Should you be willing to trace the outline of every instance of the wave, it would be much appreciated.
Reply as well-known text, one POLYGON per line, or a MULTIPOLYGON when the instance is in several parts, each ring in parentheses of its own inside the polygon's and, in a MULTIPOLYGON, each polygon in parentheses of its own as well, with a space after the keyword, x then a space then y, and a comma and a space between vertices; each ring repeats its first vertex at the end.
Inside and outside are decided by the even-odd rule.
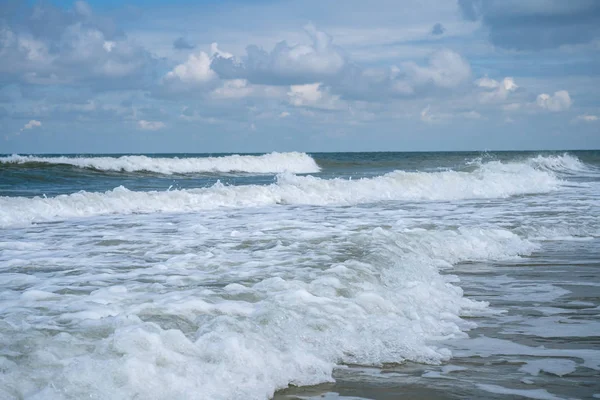
POLYGON ((324 179, 312 176, 299 176, 287 173, 277 175, 276 182, 269 185, 226 186, 218 182, 214 185, 206 188, 163 191, 135 192, 121 186, 103 193, 81 192, 49 198, 0 197, 0 227, 27 223, 108 214, 121 214, 167 212, 190 212, 228 207, 244 208, 285 204, 312 205, 353 205, 389 201, 445 201, 476 198, 502 198, 515 195, 541 193, 557 189, 562 181, 553 172, 534 168, 528 163, 503 163, 494 161, 483 164, 471 172, 448 171, 434 172, 415 172, 395 171, 378 177, 357 179, 324 179))
POLYGON ((27 164, 38 163, 54 165, 69 165, 81 168, 90 168, 103 171, 152 172, 163 174, 212 173, 242 172, 251 173, 313 173, 321 171, 319 167, 312 157, 304 153, 296 152, 280 153, 274 152, 258 156, 252 155, 233 155, 217 157, 191 157, 179 158, 151 157, 140 155, 132 155, 116 157, 69 157, 65 156, 55 157, 46 157, 15 155, 0 157, 0 163, 9 164, 27 164))
POLYGON ((562 155, 555 155, 545 156, 539 155, 528 160, 529 164, 538 169, 551 171, 566 174, 576 174, 590 172, 594 171, 592 167, 584 163, 576 157, 566 153, 562 155))
MULTIPOLYGON (((241 262, 234 268, 217 268, 211 271, 210 280, 230 281, 236 276, 239 280, 218 289, 209 290, 201 286, 206 279, 196 257, 178 255, 127 273, 125 282, 120 270, 108 275, 105 269, 85 268, 65 279, 71 284, 97 282, 101 275, 103 285, 86 297, 49 292, 47 280, 39 278, 33 290, 10 292, 21 307, 11 307, 13 313, 48 309, 57 314, 52 318, 79 331, 94 334, 73 336, 67 333, 30 339, 28 349, 37 369, 21 362, 6 369, 5 386, 13 393, 32 392, 25 383, 35 378, 38 385, 45 384, 37 394, 39 398, 63 398, 65 392, 76 398, 91 397, 143 398, 270 399, 276 390, 290 385, 303 386, 333 381, 333 369, 340 364, 378 365, 408 361, 438 364, 451 358, 451 352, 443 346, 446 339, 463 338, 476 323, 460 317, 480 315, 487 312, 487 303, 468 300, 452 275, 440 274, 440 269, 460 261, 504 259, 530 253, 537 247, 504 229, 461 228, 454 230, 433 230, 417 229, 397 231, 377 227, 342 238, 327 237, 317 254, 335 246, 353 245, 365 250, 362 255, 325 266, 316 263, 299 267, 297 263, 241 262), (163 289, 187 280, 188 284, 177 284, 177 291, 163 289)), ((229 264, 230 258, 243 255, 229 250, 213 254, 215 265, 229 264)), ((6 324, 12 336, 34 335, 31 325, 26 330, 16 324, 6 324)), ((272 256, 307 257, 280 246, 272 249, 272 256)), ((83 245, 83 254, 73 254, 77 261, 85 260, 89 250, 83 245)), ((51 326, 49 321, 38 318, 35 328, 51 326)), ((155 244, 161 252, 170 246, 168 242, 155 244)), ((78 244, 78 238, 70 236, 69 245, 78 244)))

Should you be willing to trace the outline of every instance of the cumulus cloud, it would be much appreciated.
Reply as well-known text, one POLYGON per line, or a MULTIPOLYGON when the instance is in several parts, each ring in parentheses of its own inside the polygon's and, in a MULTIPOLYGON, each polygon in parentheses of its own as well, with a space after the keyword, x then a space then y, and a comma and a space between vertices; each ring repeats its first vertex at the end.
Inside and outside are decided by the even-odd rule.
POLYGON ((295 85, 291 85, 288 94, 290 104, 297 107, 315 108, 325 110, 340 110, 344 105, 340 98, 340 96, 331 94, 328 88, 324 88, 320 83, 312 83, 314 84, 295 85))
POLYGON ((162 129, 166 127, 166 126, 163 122, 159 121, 155 121, 139 120, 138 123, 138 128, 142 130, 154 131, 162 129))
POLYGON ((354 64, 350 65, 335 79, 327 83, 335 93, 340 93, 344 98, 360 100, 374 100, 379 101, 390 98, 414 97, 428 95, 437 90, 448 91, 459 87, 470 79, 471 71, 469 63, 457 53, 447 49, 433 52, 426 63, 406 62, 399 65, 386 68, 362 68, 354 64))
POLYGON ((76 2, 71 10, 64 10, 53 6, 48 3, 40 3, 31 9, 21 8, 23 16, 17 12, 0 25, 0 54, 2 58, 0 65, 0 84, 3 80, 37 85, 62 84, 84 84, 97 89, 126 88, 141 87, 146 83, 144 78, 156 61, 150 53, 140 46, 128 40, 112 21, 94 15, 89 5, 84 2, 76 2))
POLYGON ((543 109, 553 112, 557 112, 564 111, 570 108, 572 104, 572 101, 567 90, 563 90, 555 92, 552 96, 545 93, 538 95, 536 102, 537 106, 543 109))
POLYGON ((354 62, 340 48, 333 44, 333 38, 326 33, 318 30, 311 24, 304 28, 306 33, 311 40, 311 44, 290 45, 284 41, 280 42, 269 52, 253 45, 247 47, 246 56, 239 58, 222 51, 214 44, 211 50, 212 58, 210 68, 223 80, 232 81, 213 94, 229 92, 232 88, 240 95, 248 90, 233 86, 244 82, 248 85, 290 86, 314 85, 319 81, 321 88, 326 87, 328 93, 345 100, 361 100, 380 101, 390 98, 431 94, 432 90, 447 90, 457 88, 469 80, 471 73, 470 65, 460 54, 448 49, 443 49, 433 52, 425 63, 405 62, 397 66, 365 68, 354 62))
POLYGON ((496 46, 509 49, 524 50, 539 50, 557 47, 561 45, 587 43, 596 38, 600 37, 600 2, 593 0, 581 0, 575 1, 553 0, 520 1, 516 0, 458 0, 459 6, 465 19, 473 21, 481 20, 484 26, 488 28, 490 41, 496 46))
POLYGON ((321 81, 326 78, 331 77, 340 72, 345 65, 346 61, 340 49, 334 45, 331 37, 325 33, 316 29, 313 25, 309 25, 304 28, 306 33, 311 40, 311 44, 288 45, 285 41, 279 42, 269 53, 256 45, 247 46, 245 57, 238 59, 231 57, 223 57, 220 53, 215 57, 211 67, 224 79, 245 79, 253 83, 278 85, 303 84, 321 81))
MULTIPOLYGON (((213 60, 217 58, 226 60, 234 56, 219 49, 217 43, 212 43, 210 47, 210 53, 201 51, 196 54, 190 54, 185 62, 178 64, 170 71, 165 74, 161 80, 161 89, 155 93, 161 95, 196 91, 200 88, 211 89, 218 85, 219 77, 212 67, 213 60)), ((247 81, 243 79, 231 79, 229 83, 225 83, 224 87, 214 94, 221 97, 243 97, 244 87, 247 87, 247 81)))
POLYGON ((190 54, 185 62, 176 66, 163 77, 161 82, 163 87, 170 92, 181 92, 193 90, 200 86, 206 85, 216 80, 218 77, 215 72, 211 69, 211 58, 206 52, 200 52, 197 54, 190 54))
POLYGON ((475 81, 476 85, 484 90, 484 92, 480 94, 480 101, 483 103, 488 103, 505 101, 508 97, 510 93, 517 90, 518 86, 512 77, 506 77, 500 82, 499 82, 486 76, 475 81))

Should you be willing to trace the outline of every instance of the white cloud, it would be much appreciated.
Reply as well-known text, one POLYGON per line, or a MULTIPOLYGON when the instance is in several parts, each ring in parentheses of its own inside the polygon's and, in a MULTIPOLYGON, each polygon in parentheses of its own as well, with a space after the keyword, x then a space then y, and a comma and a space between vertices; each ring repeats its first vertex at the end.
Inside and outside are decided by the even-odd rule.
POLYGON ((235 79, 233 80, 228 80, 224 81, 223 86, 215 89, 212 93, 212 96, 216 98, 230 99, 234 99, 241 98, 249 96, 253 93, 253 88, 248 84, 247 80, 243 79, 235 79))
POLYGON ((139 129, 144 130, 154 131, 165 128, 166 126, 163 122, 159 121, 152 121, 140 120, 139 119, 138 124, 139 129))
POLYGON ((578 122, 595 122, 599 120, 599 117, 595 115, 592 115, 587 114, 583 115, 580 115, 575 118, 575 121, 578 122))
POLYGON ((18 135, 25 130, 30 130, 42 126, 42 124, 40 121, 36 120, 31 120, 23 126, 17 134, 18 135))
POLYGON ((43 124, 39 121, 35 120, 31 120, 26 124, 25 125, 23 129, 31 129, 35 127, 39 127, 43 124))
POLYGON ((85 83, 105 90, 112 87, 128 88, 145 84, 146 70, 154 66, 154 57, 142 47, 130 41, 123 35, 116 33, 117 29, 109 18, 95 17, 86 2, 76 2, 73 10, 64 10, 41 4, 34 7, 30 18, 19 23, 21 18, 10 18, 0 29, 0 75, 11 77, 14 84, 23 82, 36 85, 47 85, 85 83))
POLYGON ((291 114, 289 112, 285 111, 283 113, 282 111, 279 115, 280 118, 285 118, 290 116, 291 114))
POLYGON ((555 92, 552 96, 545 93, 538 95, 536 103, 540 108, 546 109, 552 112, 557 112, 564 111, 570 108, 572 104, 572 101, 567 90, 563 90, 555 92))
POLYGON ((233 58, 233 54, 226 52, 222 51, 218 48, 218 44, 216 42, 211 44, 211 51, 210 53, 212 57, 218 56, 226 59, 233 58))
POLYGON ((195 85, 207 83, 217 78, 216 73, 211 68, 211 59, 209 55, 203 51, 198 54, 190 54, 186 62, 178 65, 171 71, 168 72, 163 79, 163 83, 169 84, 178 83, 195 85))
POLYGON ((318 81, 322 81, 326 78, 333 77, 342 70, 346 63, 345 58, 338 47, 333 45, 332 37, 317 29, 309 23, 304 29, 311 41, 311 44, 304 44, 288 45, 285 41, 279 42, 269 53, 256 45, 248 46, 246 50, 247 54, 241 59, 234 58, 228 53, 222 53, 215 45, 213 51, 216 56, 212 67, 222 78, 229 79, 243 78, 255 83, 279 85, 302 84, 318 81))
POLYGON ((103 47, 106 52, 111 52, 112 50, 115 46, 115 42, 113 41, 106 41, 103 43, 103 47))
POLYGON ((314 108, 328 110, 338 110, 343 107, 343 103, 338 95, 332 95, 327 88, 322 87, 321 83, 312 83, 314 84, 296 85, 290 86, 290 90, 288 93, 289 103, 297 107, 301 107, 314 108))
POLYGON ((506 77, 500 82, 496 81, 486 76, 475 81, 475 84, 479 87, 486 90, 485 92, 480 94, 480 99, 482 103, 500 102, 506 100, 511 92, 513 92, 519 88, 512 77, 506 77))

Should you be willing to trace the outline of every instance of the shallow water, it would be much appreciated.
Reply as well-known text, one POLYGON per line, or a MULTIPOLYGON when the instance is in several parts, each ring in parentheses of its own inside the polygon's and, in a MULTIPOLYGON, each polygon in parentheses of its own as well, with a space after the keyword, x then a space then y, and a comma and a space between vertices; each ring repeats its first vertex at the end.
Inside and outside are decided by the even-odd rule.
POLYGON ((558 153, 409 153, 273 154, 265 156, 183 156, 128 157, 2 157, 0 163, 0 397, 37 399, 90 398, 197 398, 201 399, 332 398, 356 397, 374 399, 409 398, 587 398, 600 393, 599 274, 600 159, 597 152, 558 153))

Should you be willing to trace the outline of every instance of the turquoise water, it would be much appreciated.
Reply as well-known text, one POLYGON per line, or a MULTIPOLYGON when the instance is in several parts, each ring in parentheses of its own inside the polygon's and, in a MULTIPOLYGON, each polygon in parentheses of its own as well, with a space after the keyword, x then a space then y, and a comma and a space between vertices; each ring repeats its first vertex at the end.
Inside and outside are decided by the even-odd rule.
POLYGON ((562 152, 421 153, 273 153, 264 155, 188 154, 119 155, 2 155, 0 163, 0 398, 65 399, 89 397, 102 399, 165 398, 229 399, 306 398, 589 398, 600 395, 600 263, 600 151, 562 152))

